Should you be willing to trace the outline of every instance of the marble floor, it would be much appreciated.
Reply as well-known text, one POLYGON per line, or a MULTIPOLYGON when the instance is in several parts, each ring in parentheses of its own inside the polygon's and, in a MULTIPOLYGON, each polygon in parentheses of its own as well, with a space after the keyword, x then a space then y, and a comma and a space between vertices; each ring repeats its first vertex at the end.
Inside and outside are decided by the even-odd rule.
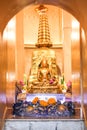
POLYGON ((63 119, 58 120, 60 119, 6 119, 5 123, 4 128, 3 130, 25 130, 23 129, 30 130, 85 130, 84 126, 84 122, 83 120, 79 120, 78 118, 78 120, 70 119, 71 120, 63 119))

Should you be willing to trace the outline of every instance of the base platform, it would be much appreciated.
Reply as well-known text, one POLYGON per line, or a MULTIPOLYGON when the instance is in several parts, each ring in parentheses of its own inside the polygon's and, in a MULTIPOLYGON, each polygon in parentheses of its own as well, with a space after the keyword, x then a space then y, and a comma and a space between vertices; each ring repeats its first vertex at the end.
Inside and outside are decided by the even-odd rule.
POLYGON ((55 119, 53 118, 54 119, 50 118, 52 119, 44 118, 37 118, 39 119, 35 118, 23 117, 13 116, 11 112, 12 112, 12 109, 8 109, 6 117, 5 124, 3 130, 25 130, 23 129, 30 130, 84 130, 84 120, 82 119, 80 119, 79 115, 77 116, 68 117, 64 119, 65 118, 58 118, 60 119, 56 118, 55 119))

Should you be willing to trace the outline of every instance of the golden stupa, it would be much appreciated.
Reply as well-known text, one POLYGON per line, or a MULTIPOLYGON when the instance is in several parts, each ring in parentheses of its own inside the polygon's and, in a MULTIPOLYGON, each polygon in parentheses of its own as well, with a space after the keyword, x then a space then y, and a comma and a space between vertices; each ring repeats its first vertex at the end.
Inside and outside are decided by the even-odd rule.
POLYGON ((29 75, 28 85, 29 89, 29 93, 61 93, 61 90, 59 84, 59 76, 61 73, 59 68, 57 64, 56 63, 56 58, 55 51, 49 48, 52 47, 52 43, 50 39, 50 33, 49 29, 47 13, 48 9, 43 5, 41 5, 35 9, 39 15, 40 19, 39 22, 38 39, 38 40, 36 44, 36 48, 37 47, 33 53, 32 56, 32 64, 31 69, 29 75))

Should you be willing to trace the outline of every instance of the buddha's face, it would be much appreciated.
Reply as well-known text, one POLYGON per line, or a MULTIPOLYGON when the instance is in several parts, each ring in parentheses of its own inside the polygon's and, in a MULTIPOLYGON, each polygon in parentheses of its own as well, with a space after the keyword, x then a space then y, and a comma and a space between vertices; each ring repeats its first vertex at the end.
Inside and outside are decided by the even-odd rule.
POLYGON ((41 67, 44 68, 48 68, 49 66, 46 59, 42 59, 41 63, 41 67))

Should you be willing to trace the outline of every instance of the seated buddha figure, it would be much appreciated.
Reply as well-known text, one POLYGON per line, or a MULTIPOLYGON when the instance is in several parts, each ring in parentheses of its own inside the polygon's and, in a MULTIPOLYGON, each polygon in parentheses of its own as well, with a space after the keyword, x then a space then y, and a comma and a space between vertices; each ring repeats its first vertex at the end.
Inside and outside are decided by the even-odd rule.
POLYGON ((49 68, 49 64, 47 62, 46 58, 42 58, 42 59, 39 65, 38 70, 38 79, 40 82, 49 81, 51 77, 51 72, 49 68))

